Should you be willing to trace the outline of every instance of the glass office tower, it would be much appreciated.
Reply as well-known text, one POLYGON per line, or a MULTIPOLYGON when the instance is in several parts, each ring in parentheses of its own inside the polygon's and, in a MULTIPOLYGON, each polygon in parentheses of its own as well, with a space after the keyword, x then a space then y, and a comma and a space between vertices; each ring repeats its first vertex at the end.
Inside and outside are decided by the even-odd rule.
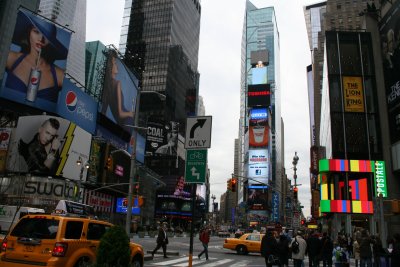
POLYGON ((283 150, 281 136, 281 115, 279 73, 279 37, 274 7, 258 8, 249 1, 246 1, 246 7, 242 41, 241 90, 240 116, 239 145, 240 153, 239 175, 246 184, 250 191, 243 190, 243 195, 238 198, 247 201, 248 213, 248 221, 251 225, 261 224, 266 222, 279 221, 282 213, 279 207, 272 207, 271 202, 263 203, 250 203, 250 196, 254 194, 266 200, 271 196, 277 194, 280 200, 282 196, 278 193, 281 191, 283 158, 283 150), (263 130, 265 141, 261 142, 255 135, 260 131, 260 126, 263 130), (255 163, 262 160, 263 164, 255 163), (267 212, 272 209, 272 213, 267 212))
POLYGON ((199 74, 197 70, 198 60, 201 6, 199 0, 172 0, 166 1, 144 0, 126 0, 120 43, 120 51, 125 57, 125 63, 138 73, 141 87, 143 91, 156 91, 164 94, 168 97, 165 103, 158 103, 151 94, 142 94, 140 119, 143 124, 148 116, 157 116, 167 121, 174 120, 183 123, 187 115, 194 115, 196 111, 196 105, 198 93, 199 74))

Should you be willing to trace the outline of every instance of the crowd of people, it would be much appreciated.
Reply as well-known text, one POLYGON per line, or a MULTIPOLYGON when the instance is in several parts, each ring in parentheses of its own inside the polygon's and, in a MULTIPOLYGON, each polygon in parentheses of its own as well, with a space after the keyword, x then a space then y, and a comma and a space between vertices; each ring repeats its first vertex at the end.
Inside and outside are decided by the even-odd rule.
POLYGON ((339 234, 337 240, 332 240, 327 233, 320 233, 313 231, 306 233, 298 231, 294 237, 290 237, 285 230, 279 234, 275 231, 267 231, 262 240, 261 245, 261 254, 265 259, 266 267, 278 266, 283 267, 288 266, 290 258, 293 262, 294 267, 304 267, 304 258, 308 255, 309 263, 309 267, 345 267, 350 266, 350 259, 353 259, 356 267, 396 267, 400 266, 400 234, 396 234, 387 240, 387 249, 384 248, 383 244, 378 235, 370 235, 368 231, 364 229, 355 231, 352 236, 344 234, 339 234))

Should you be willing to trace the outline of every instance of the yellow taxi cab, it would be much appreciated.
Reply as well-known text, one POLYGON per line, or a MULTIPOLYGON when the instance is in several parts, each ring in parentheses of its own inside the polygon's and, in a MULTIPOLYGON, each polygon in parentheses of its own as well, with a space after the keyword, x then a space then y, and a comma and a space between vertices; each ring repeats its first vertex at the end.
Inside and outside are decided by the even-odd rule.
MULTIPOLYGON (((89 266, 96 261, 96 253, 99 246, 101 237, 113 226, 113 224, 95 219, 85 216, 88 206, 80 203, 68 201, 64 201, 65 210, 56 209, 57 213, 45 214, 27 215, 21 218, 4 239, 2 245, 0 256, 0 267, 44 266, 63 267, 72 267, 89 266), (78 215, 71 213, 71 211, 77 211, 78 215)), ((144 260, 144 254, 142 246, 134 243, 130 243, 131 253, 131 262, 133 267, 142 267, 144 260)))
POLYGON ((236 250, 238 254, 240 254, 244 255, 250 253, 248 252, 253 252, 260 253, 261 245, 261 241, 264 234, 258 233, 247 233, 245 234, 244 234, 238 238, 226 238, 223 245, 223 248, 232 250, 236 250))

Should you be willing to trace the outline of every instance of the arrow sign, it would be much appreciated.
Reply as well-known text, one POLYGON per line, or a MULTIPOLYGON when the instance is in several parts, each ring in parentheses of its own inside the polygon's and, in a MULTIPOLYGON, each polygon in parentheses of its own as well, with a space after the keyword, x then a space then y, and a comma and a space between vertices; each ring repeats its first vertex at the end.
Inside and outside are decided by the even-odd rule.
POLYGON ((197 177, 196 181, 197 179, 198 181, 200 177, 200 173, 196 173, 197 169, 194 167, 193 166, 191 170, 192 172, 192 176, 197 177))
POLYGON ((186 150, 186 154, 185 175, 185 182, 188 183, 205 183, 207 162, 207 150, 205 149, 203 150, 186 150))
POLYGON ((212 116, 203 116, 201 117, 191 117, 187 118, 186 124, 186 128, 185 149, 202 149, 211 147, 211 136, 212 116))
POLYGON ((193 139, 194 137, 194 135, 196 128, 201 127, 199 128, 203 128, 204 125, 206 121, 206 119, 197 119, 197 123, 195 123, 192 127, 190 131, 190 138, 193 139))

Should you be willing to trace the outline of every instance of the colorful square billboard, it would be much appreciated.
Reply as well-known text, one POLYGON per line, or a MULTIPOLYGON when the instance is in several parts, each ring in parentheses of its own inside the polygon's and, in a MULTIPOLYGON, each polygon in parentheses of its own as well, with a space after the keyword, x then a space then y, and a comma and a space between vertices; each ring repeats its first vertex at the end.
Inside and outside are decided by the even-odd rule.
POLYGON ((131 132, 132 128, 125 125, 134 125, 134 117, 136 102, 138 91, 138 80, 122 61, 115 50, 110 49, 108 51, 104 82, 100 112, 113 122, 124 128, 127 132, 131 132))
POLYGON ((59 95, 59 99, 57 107, 57 113, 64 118, 73 122, 85 130, 91 133, 91 134, 95 134, 96 129, 97 111, 97 104, 95 100, 90 96, 84 92, 80 89, 67 78, 64 78, 63 89, 59 95))
POLYGON ((387 197, 386 174, 385 165, 384 161, 356 160, 328 159, 323 159, 319 161, 321 203, 320 201, 321 212, 357 213, 366 213, 373 214, 372 189, 368 178, 372 173, 374 177, 374 196, 382 195, 382 197, 387 197), (348 183, 346 187, 344 178, 340 179, 340 175, 347 175, 348 183), (331 173, 334 173, 339 179, 331 179, 331 173), (347 195, 346 188, 350 189, 347 195))
MULTIPOLYGON (((77 164, 79 157, 83 163, 88 162, 91 143, 91 135, 79 127, 69 121, 62 118, 43 115, 37 116, 29 116, 19 117, 18 124, 16 129, 12 136, 12 141, 10 144, 7 162, 7 170, 12 172, 33 173, 37 173, 43 175, 53 175, 62 176, 74 180, 80 180, 80 168, 77 164)), ((83 179, 85 182, 86 172, 86 168, 84 168, 83 179)))
POLYGON ((49 21, 37 16, 31 12, 26 10, 19 10, 9 53, 7 58, 6 71, 4 78, 4 82, 0 92, 1 97, 17 102, 47 111, 55 113, 59 93, 62 87, 71 33, 49 21))

